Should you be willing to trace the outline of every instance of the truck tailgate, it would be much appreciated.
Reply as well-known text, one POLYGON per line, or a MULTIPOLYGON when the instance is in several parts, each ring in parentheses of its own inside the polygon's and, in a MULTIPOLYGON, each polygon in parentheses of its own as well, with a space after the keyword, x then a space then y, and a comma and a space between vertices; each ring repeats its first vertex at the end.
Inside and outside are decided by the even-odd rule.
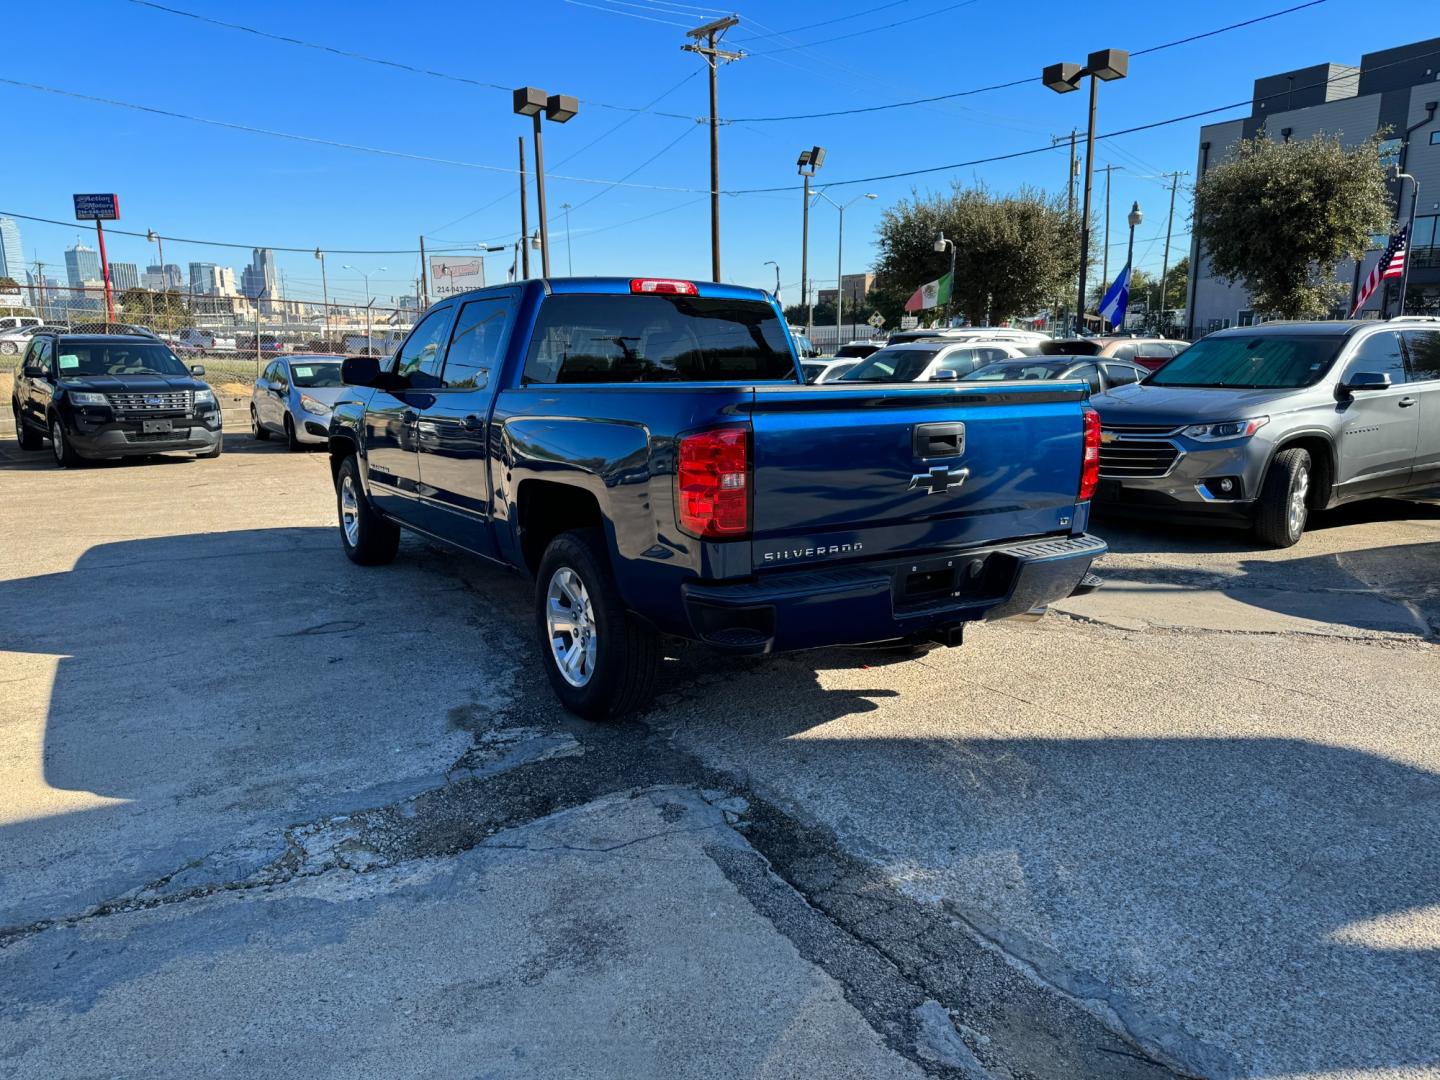
POLYGON ((754 442, 752 564, 757 570, 942 549, 1068 531, 1074 513, 1083 458, 1083 388, 1077 384, 1036 383, 782 386, 757 388, 752 411, 754 442))

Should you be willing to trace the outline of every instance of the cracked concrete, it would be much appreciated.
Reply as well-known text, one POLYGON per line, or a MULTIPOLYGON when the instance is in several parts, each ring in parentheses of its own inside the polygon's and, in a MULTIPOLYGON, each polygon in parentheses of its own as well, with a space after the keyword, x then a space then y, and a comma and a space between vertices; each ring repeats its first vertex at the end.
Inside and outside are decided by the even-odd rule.
POLYGON ((1434 1026, 1439 949, 1437 695, 1435 517, 1344 519, 1289 553, 1248 552, 1232 538, 1108 531, 1118 551, 1102 571, 1137 583, 1133 629, 1113 612, 975 629, 967 648, 914 659, 862 650, 750 663, 672 649, 658 703, 640 722, 611 729, 579 723, 555 709, 526 642, 528 586, 515 577, 408 540, 394 568, 359 572, 335 548, 324 459, 257 449, 208 462, 53 472, 0 444, 0 525, 35 536, 0 573, 0 791, 0 1069, 23 1075, 406 1075, 905 1076, 1023 1078, 1431 1075, 1440 1065, 1434 1026), (1279 622, 1230 625, 1174 590, 1193 586, 1279 622), (166 618, 177 569, 203 619, 166 618))

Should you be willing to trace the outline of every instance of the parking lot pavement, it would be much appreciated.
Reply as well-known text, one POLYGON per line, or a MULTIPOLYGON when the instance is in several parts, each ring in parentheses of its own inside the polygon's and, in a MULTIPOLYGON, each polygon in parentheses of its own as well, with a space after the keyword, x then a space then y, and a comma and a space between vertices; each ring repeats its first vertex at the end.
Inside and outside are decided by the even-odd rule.
POLYGON ((634 723, 599 728, 557 711, 527 641, 529 586, 515 576, 407 539, 394 566, 366 571, 346 563, 335 539, 326 460, 232 437, 217 462, 126 463, 65 472, 0 440, 0 686, 0 1064, 17 1075, 430 1075, 468 1070, 496 1076, 1402 1077, 1440 1074, 1440 711, 1439 514, 1392 502, 1325 523, 1290 552, 1255 551, 1241 535, 1105 525, 1115 600, 1032 623, 975 626, 965 647, 915 658, 862 649, 740 663, 683 646, 670 651, 657 704, 634 723))

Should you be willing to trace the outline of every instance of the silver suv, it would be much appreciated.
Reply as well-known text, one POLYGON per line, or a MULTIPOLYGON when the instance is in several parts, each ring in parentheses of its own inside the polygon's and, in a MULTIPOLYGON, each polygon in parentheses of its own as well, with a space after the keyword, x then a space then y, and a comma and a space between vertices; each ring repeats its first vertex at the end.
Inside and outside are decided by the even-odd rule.
POLYGON ((1251 526, 1263 542, 1280 548, 1298 542, 1310 512, 1358 499, 1440 488, 1440 318, 1407 317, 1384 321, 1278 322, 1226 330, 1207 336, 1140 384, 1122 386, 1091 398, 1103 422, 1097 502, 1111 509, 1187 517, 1194 515, 1251 526))

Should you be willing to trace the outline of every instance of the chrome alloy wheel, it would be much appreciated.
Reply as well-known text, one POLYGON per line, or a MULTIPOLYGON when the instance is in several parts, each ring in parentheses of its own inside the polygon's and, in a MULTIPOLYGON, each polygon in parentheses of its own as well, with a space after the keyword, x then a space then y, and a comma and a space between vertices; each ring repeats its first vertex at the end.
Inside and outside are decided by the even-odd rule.
POLYGON ((561 675, 569 684, 578 688, 586 686, 594 674, 598 635, 591 599, 580 577, 572 569, 562 566, 555 571, 548 585, 546 600, 546 620, 553 658, 561 675))
POLYGON ((1307 514, 1307 500, 1310 480, 1308 469, 1301 469, 1295 477, 1291 489, 1287 515, 1287 525, 1291 536, 1298 536, 1303 529, 1307 514))
POLYGON ((352 476, 347 474, 342 481, 340 493, 340 505, 341 523, 347 544, 352 548, 358 546, 360 536, 359 503, 354 481, 352 476))
POLYGON ((57 418, 52 421, 51 432, 52 450, 57 463, 63 464, 65 459, 64 432, 60 420, 57 418))

